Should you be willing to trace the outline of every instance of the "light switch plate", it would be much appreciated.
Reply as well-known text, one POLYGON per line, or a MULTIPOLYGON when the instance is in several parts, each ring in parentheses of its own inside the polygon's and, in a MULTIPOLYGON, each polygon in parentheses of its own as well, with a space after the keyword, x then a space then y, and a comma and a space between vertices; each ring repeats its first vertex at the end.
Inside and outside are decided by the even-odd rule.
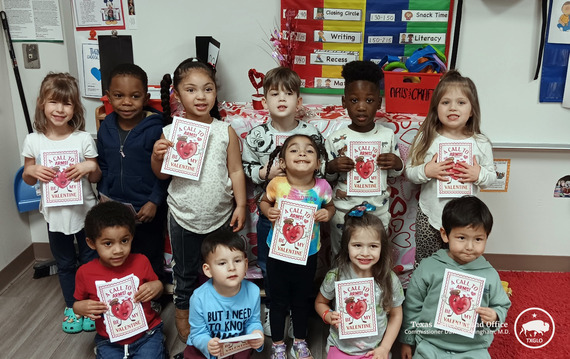
POLYGON ((40 69, 40 63, 38 45, 36 44, 22 44, 24 64, 25 69, 40 69))

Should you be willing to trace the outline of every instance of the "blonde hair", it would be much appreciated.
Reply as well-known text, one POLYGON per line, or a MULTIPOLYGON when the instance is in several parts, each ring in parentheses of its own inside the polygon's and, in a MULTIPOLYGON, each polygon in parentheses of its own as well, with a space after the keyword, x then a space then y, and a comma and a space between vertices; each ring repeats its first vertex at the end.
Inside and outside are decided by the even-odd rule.
POLYGON ((80 94, 76 79, 68 73, 58 73, 50 72, 44 79, 41 84, 39 93, 36 104, 36 108, 34 122, 34 127, 37 132, 45 134, 47 130, 47 125, 48 121, 44 111, 46 102, 50 100, 66 103, 71 103, 73 106, 73 116, 67 124, 75 130, 85 130, 84 108, 80 99, 80 94))
POLYGON ((456 70, 451 70, 443 75, 440 81, 434 91, 430 102, 428 114, 420 127, 416 136, 412 144, 412 148, 410 154, 412 166, 416 166, 424 163, 426 154, 433 141, 437 136, 439 131, 443 126, 438 117, 438 105, 442 98, 450 88, 454 87, 458 89, 466 96, 470 103, 473 111, 464 128, 464 135, 471 136, 481 134, 480 127, 481 118, 479 101, 475 85, 471 79, 463 76, 456 70))

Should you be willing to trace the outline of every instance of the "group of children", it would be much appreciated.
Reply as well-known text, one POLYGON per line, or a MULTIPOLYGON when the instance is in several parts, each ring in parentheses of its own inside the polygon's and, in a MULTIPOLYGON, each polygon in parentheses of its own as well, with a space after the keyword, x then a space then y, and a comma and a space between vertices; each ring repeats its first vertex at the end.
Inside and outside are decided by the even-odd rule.
MULTIPOLYGON (((290 353, 295 358, 313 358, 306 341, 308 320, 313 308, 330 327, 328 357, 387 358, 398 335, 402 345, 402 358, 410 358, 416 345, 414 358, 434 358, 440 353, 468 358, 486 357, 492 337, 491 331, 479 331, 472 340, 455 334, 438 335, 415 332, 410 323, 432 323, 445 268, 451 268, 487 278, 478 315, 487 328, 499 328, 510 305, 497 274, 482 256, 493 219, 487 207, 474 196, 451 200, 437 197, 436 180, 446 180, 452 168, 459 181, 483 188, 495 180, 491 143, 480 131, 480 112, 476 90, 471 80, 452 70, 445 74, 433 94, 428 114, 414 141, 405 167, 392 131, 374 120, 381 103, 380 86, 382 69, 370 61, 353 61, 342 67, 345 89, 342 102, 352 123, 324 139, 315 127, 295 117, 301 103, 299 76, 291 69, 279 67, 265 75, 263 104, 271 118, 248 132, 240 154, 239 138, 228 123, 221 121, 217 109, 217 86, 214 67, 192 57, 182 62, 171 75, 165 75, 161 83, 163 116, 146 106, 149 98, 146 73, 136 65, 120 65, 111 73, 107 95, 114 111, 105 118, 98 132, 97 145, 84 130, 83 110, 75 80, 67 74, 49 74, 43 82, 38 96, 34 132, 24 142, 25 169, 23 178, 29 184, 52 181, 56 171, 41 164, 41 150, 79 149, 80 162, 66 169, 67 179, 83 183, 84 205, 41 208, 48 225, 50 246, 58 265, 60 282, 66 303, 63 331, 96 330, 97 358, 131 357, 158 358, 168 356, 163 346, 162 321, 150 303, 162 294, 164 277, 162 259, 165 226, 171 242, 176 329, 181 340, 187 343, 184 358, 212 358, 222 354, 222 339, 248 334, 247 345, 261 352, 265 334, 272 337, 271 358, 287 359, 284 328, 289 314, 294 338, 290 353), (411 181, 422 185, 416 225, 417 264, 406 294, 392 269, 392 247, 388 235, 390 190, 385 179, 403 174, 411 181), (165 153, 175 145, 168 139, 173 127, 170 106, 171 86, 174 97, 182 104, 185 118, 212 126, 199 181, 161 173, 165 153), (149 330, 113 344, 102 320, 110 308, 96 296, 95 280, 109 281, 132 273, 141 281, 133 300, 142 303, 149 330), (284 198, 317 206, 306 265, 289 263, 268 255, 275 223, 280 218, 279 204, 284 198), (339 339, 339 303, 335 303, 335 281, 373 277, 378 337, 339 339), (350 141, 381 141, 381 152, 374 165, 381 170, 381 195, 361 197, 347 194, 347 174, 355 169, 356 162, 345 154, 350 141), (244 227, 246 215, 246 176, 254 183, 259 206, 257 263, 263 272, 267 326, 261 324, 259 288, 244 279, 248 264, 244 243, 236 233, 244 227), (320 224, 330 222, 330 239, 334 262, 314 300, 313 287, 322 235, 320 224), (449 160, 437 161, 438 143, 461 140, 473 144, 473 165, 463 162, 456 166, 449 160), (89 183, 96 183, 101 200, 99 205, 89 183), (197 289, 201 273, 210 278, 197 289), (134 206, 135 216, 124 203, 134 206), (74 241, 78 243, 79 257, 75 252, 74 241)), ((232 354, 236 358, 249 358, 250 350, 232 354)))

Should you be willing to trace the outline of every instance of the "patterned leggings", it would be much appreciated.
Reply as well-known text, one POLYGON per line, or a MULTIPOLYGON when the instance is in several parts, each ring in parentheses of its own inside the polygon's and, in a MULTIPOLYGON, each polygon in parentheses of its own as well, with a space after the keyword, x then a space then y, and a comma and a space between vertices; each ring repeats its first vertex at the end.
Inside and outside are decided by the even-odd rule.
POLYGON ((444 243, 441 237, 439 230, 435 229, 429 222, 428 216, 424 214, 418 205, 416 221, 416 234, 415 232, 416 249, 415 256, 416 266, 424 259, 430 256, 442 248, 444 248, 444 243))

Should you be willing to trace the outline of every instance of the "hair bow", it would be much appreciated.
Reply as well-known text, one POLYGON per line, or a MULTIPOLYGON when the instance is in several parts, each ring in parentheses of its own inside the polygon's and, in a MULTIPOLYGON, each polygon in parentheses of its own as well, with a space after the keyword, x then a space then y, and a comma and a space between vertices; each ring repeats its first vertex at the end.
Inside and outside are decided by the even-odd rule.
POLYGON ((375 211, 376 207, 375 206, 368 203, 369 202, 364 201, 362 204, 355 207, 348 214, 349 216, 354 217, 362 217, 364 213, 364 212, 375 211))

